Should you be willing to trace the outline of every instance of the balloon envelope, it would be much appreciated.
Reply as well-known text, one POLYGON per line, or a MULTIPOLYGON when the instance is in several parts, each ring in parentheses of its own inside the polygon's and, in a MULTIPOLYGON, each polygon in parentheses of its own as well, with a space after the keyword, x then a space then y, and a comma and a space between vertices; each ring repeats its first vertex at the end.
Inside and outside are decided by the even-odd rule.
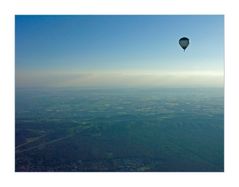
POLYGON ((189 39, 185 37, 184 37, 180 39, 179 42, 180 45, 184 50, 188 47, 189 43, 189 39))

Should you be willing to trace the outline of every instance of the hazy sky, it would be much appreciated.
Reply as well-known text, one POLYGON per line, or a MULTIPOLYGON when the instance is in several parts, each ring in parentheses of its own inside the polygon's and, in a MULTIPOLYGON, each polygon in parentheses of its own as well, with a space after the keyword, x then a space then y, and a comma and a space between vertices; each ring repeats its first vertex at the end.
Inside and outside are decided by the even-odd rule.
POLYGON ((185 87, 212 86, 223 86, 224 50, 224 16, 165 16, 160 15, 156 16, 16 16, 16 87, 49 87, 74 86, 78 87, 82 86, 86 87, 103 86, 165 86, 170 87, 181 86, 185 87), (184 53, 177 40, 185 36, 190 39, 190 44, 184 53))

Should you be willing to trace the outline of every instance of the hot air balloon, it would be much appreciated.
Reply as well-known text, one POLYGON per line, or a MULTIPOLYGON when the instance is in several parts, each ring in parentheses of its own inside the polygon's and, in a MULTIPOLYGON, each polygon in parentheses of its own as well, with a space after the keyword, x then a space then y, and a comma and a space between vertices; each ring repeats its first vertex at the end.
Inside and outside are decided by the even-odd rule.
POLYGON ((185 37, 184 37, 179 40, 179 44, 184 50, 184 52, 187 47, 188 47, 189 43, 189 39, 185 37))

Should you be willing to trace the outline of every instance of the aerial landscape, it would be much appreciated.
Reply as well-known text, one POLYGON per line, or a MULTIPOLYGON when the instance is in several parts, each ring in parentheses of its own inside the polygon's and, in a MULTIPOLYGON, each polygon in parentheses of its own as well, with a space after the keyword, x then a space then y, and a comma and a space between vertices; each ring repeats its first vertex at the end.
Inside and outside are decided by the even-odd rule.
POLYGON ((16 72, 15 105, 15 171, 20 172, 224 172, 224 25, 224 17, 219 15, 203 16, 165 16, 161 15, 149 16, 112 16, 87 15, 69 16, 23 16, 19 15, 15 17, 16 31, 16 72))

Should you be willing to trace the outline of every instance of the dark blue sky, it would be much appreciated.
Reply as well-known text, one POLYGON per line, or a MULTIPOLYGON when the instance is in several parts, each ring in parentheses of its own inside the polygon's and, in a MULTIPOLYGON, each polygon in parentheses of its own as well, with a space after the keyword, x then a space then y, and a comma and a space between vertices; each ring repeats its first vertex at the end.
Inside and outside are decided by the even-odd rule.
POLYGON ((26 75, 29 71, 29 77, 34 78, 34 71, 38 72, 41 71, 48 72, 49 77, 56 72, 78 72, 108 72, 127 71, 130 75, 130 72, 156 71, 161 72, 190 72, 194 71, 199 72, 223 72, 224 56, 224 16, 158 16, 16 16, 16 69, 17 73, 26 75), (185 54, 177 42, 183 36, 190 38, 190 44, 185 54))

